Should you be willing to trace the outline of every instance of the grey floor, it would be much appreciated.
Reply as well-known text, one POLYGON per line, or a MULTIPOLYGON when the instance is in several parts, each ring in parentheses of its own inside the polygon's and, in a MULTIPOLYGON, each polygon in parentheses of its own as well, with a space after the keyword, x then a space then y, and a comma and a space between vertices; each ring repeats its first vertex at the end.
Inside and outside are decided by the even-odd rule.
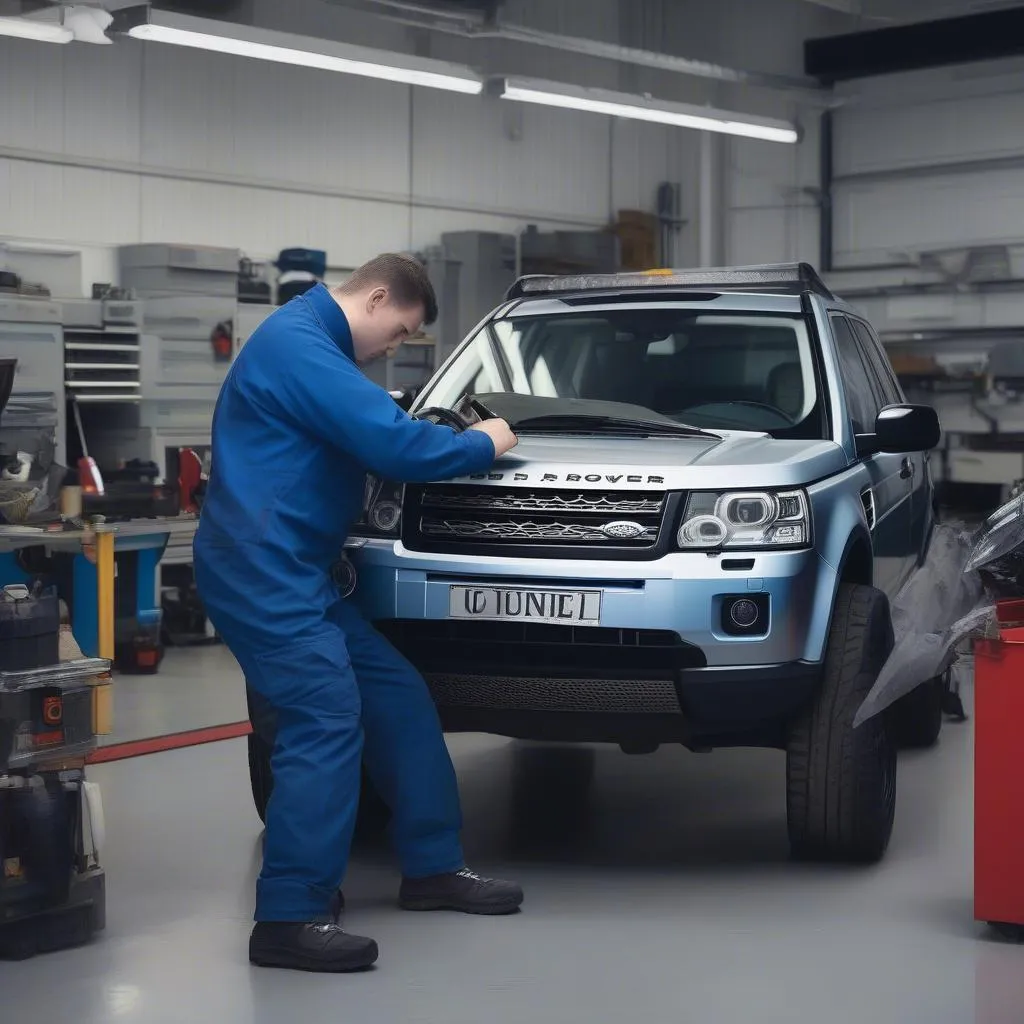
POLYGON ((241 672, 232 656, 222 644, 185 648, 168 647, 158 672, 153 675, 114 675, 114 731, 100 738, 100 745, 104 746, 243 721, 248 718, 241 672))
MULTIPOLYGON (((349 928, 377 937, 383 953, 377 970, 361 976, 323 977, 251 969, 245 956, 261 831, 248 792, 244 741, 233 741, 94 767, 107 809, 108 931, 89 947, 0 968, 0 1021, 148 1023, 331 1021, 353 1024, 519 1024, 530 1019, 553 1024, 738 1024, 742 1022, 932 1024, 1018 1024, 1024 1020, 1024 949, 992 942, 972 920, 971 723, 947 727, 936 751, 901 759, 896 833, 886 861, 870 870, 810 867, 786 861, 782 755, 747 750, 696 755, 673 749, 634 759, 610 750, 542 750, 473 735, 450 739, 463 788, 468 856, 477 869, 514 875, 527 887, 523 913, 507 920, 405 914, 393 908, 396 879, 387 848, 359 848, 346 884, 349 928)), ((174 677, 184 701, 201 669, 174 677)), ((234 675, 222 664, 226 695, 234 675)))

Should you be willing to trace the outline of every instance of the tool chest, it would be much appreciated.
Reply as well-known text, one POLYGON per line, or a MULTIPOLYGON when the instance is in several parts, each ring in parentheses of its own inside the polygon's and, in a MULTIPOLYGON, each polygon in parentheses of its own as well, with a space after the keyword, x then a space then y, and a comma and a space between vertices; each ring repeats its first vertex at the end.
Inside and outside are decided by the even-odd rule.
POLYGON ((0 959, 20 959, 84 943, 105 927, 105 878, 99 859, 105 829, 99 788, 85 779, 85 759, 95 746, 93 681, 111 667, 106 659, 80 659, 22 671, 0 673, 0 959))

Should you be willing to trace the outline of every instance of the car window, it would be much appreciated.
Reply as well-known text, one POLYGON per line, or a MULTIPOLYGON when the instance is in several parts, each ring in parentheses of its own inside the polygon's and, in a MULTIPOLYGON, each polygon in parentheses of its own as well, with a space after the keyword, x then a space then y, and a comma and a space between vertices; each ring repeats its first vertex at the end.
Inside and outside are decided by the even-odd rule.
POLYGON ((847 399, 847 404, 854 431, 858 435, 872 432, 882 401, 877 384, 865 363, 865 358, 846 318, 840 315, 832 315, 831 320, 832 330, 836 343, 847 399))
MULTIPOLYGON (((698 427, 762 432, 781 437, 819 438, 825 436, 824 403, 820 400, 811 336, 803 317, 756 312, 721 312, 668 306, 586 311, 506 318, 490 324, 512 392, 546 398, 627 404, 698 427)), ((457 404, 473 376, 469 365, 479 366, 485 350, 475 340, 430 388, 423 401, 429 405, 457 404)))
POLYGON ((857 319, 849 318, 854 331, 860 342, 866 355, 869 365, 876 377, 886 405, 901 404, 904 400, 903 396, 884 350, 866 323, 857 319))
POLYGON ((446 369, 436 386, 432 386, 423 404, 427 406, 438 406, 453 409, 464 395, 502 390, 501 377, 489 337, 485 332, 481 332, 446 369))

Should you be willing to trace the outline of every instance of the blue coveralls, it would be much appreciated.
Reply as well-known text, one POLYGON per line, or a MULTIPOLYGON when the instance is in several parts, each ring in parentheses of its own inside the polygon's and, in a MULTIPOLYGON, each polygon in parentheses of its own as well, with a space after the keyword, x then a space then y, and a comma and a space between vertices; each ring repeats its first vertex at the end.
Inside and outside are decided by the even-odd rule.
POLYGON ((251 337, 228 372, 214 412, 211 475, 193 551, 196 582, 208 616, 242 667, 251 696, 272 711, 276 729, 271 764, 274 784, 267 810, 263 868, 257 885, 256 921, 310 921, 322 916, 344 877, 359 797, 362 762, 393 815, 393 839, 406 877, 422 877, 461 869, 460 812, 456 780, 430 695, 422 678, 336 590, 330 575, 351 526, 361 513, 367 470, 396 481, 427 481, 487 470, 496 457, 493 442, 482 431, 463 432, 410 417, 356 366, 348 321, 322 284, 273 313, 251 337))

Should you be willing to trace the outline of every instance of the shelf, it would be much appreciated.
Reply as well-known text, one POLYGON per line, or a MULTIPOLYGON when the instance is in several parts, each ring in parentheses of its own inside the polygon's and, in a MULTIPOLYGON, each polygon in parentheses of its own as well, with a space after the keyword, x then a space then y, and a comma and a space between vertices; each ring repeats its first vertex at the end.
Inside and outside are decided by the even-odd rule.
POLYGON ((70 342, 65 342, 65 350, 78 351, 137 352, 141 351, 141 346, 137 344, 126 344, 112 343, 108 344, 98 343, 70 342))
POLYGON ((140 369, 140 364, 136 363, 71 363, 65 362, 65 370, 114 370, 121 371, 134 370, 136 371, 140 369))
POLYGON ((102 328, 92 327, 78 327, 63 325, 64 335, 73 334, 93 336, 115 335, 130 336, 139 336, 141 332, 137 326, 118 326, 110 325, 102 328))
POLYGON ((120 402, 141 403, 141 394, 112 394, 108 395, 98 394, 80 394, 75 396, 74 401, 79 404, 120 402))

